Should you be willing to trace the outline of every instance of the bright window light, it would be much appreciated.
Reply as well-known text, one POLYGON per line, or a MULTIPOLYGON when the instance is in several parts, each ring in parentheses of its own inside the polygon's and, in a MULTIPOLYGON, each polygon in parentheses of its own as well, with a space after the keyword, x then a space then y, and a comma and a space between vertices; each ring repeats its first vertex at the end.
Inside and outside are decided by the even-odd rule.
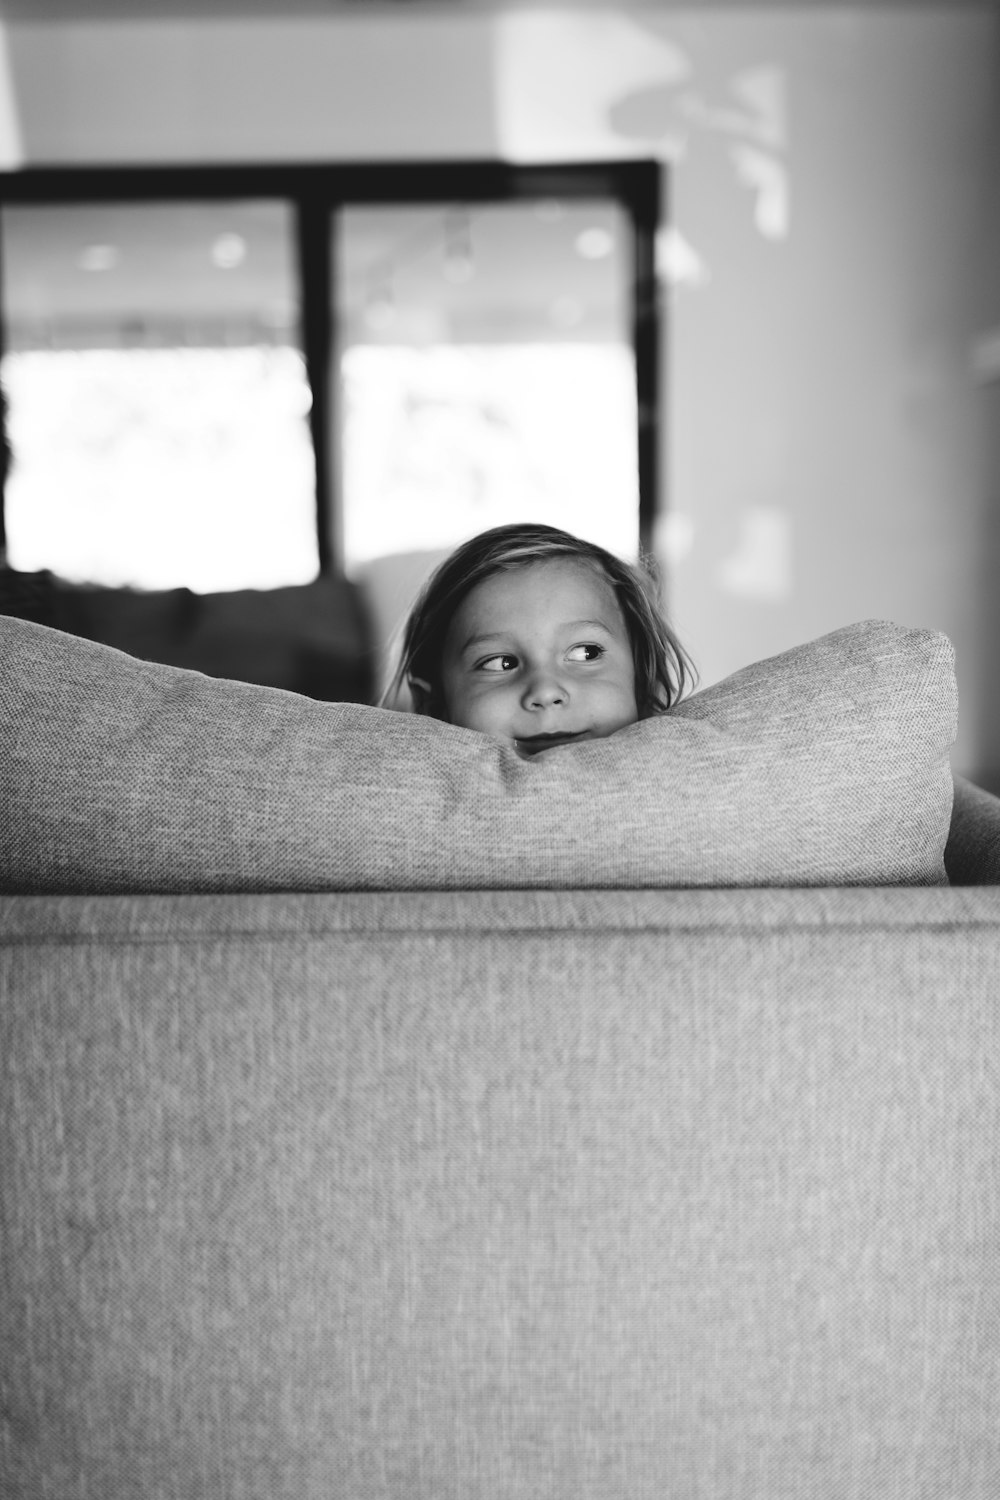
POLYGON ((355 346, 344 352, 342 367, 346 405, 344 441, 344 537, 346 566, 353 569, 385 554, 450 547, 483 529, 524 519, 554 525, 587 537, 619 555, 635 557, 638 546, 638 496, 634 359, 630 348, 609 344, 534 344, 521 346, 355 346))
POLYGON ((7 482, 5 511, 10 565, 25 571, 48 568, 68 580, 157 589, 184 586, 200 592, 304 583, 318 574, 314 465, 308 427, 309 392, 302 356, 290 347, 30 350, 5 356, 1 373, 9 405, 13 466, 7 482))

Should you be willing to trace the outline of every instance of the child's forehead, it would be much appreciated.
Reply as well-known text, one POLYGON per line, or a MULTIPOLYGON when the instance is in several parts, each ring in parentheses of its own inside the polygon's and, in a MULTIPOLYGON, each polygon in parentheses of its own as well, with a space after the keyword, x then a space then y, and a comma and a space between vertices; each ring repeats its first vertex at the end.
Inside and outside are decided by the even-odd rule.
POLYGON ((502 616, 513 616, 511 623, 524 618, 525 611, 552 614, 568 611, 575 617, 579 612, 599 611, 610 616, 608 625, 620 623, 621 612, 615 589, 599 564, 584 558, 556 557, 535 560, 496 571, 473 586, 460 604, 457 615, 495 618, 498 623, 507 623, 502 616))

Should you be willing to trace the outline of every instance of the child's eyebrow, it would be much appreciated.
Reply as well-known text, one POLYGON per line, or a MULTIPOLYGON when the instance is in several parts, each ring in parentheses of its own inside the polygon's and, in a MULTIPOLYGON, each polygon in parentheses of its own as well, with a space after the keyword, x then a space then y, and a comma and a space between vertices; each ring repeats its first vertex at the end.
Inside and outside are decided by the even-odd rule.
POLYGON ((585 627, 596 627, 603 630, 609 634, 613 633, 612 629, 604 620, 596 619, 584 619, 566 622, 568 628, 573 629, 577 629, 585 627))
POLYGON ((463 654, 471 648, 477 648, 488 643, 497 643, 508 637, 512 633, 506 629, 498 630, 471 636, 464 641, 459 648, 459 653, 463 654))
MULTIPOLYGON (((467 638, 458 650, 461 655, 473 648, 477 648, 489 643, 500 643, 507 639, 515 640, 516 636, 516 627, 504 626, 491 631, 484 632, 467 638)), ((609 635, 614 635, 613 629, 604 621, 599 619, 580 619, 561 622, 559 628, 563 630, 575 631, 585 628, 597 628, 609 635)))

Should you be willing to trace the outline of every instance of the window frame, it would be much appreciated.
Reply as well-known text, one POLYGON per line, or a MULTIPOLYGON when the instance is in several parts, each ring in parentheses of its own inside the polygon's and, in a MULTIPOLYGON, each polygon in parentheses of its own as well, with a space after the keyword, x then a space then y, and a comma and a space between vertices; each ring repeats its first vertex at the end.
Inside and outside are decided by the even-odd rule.
MULTIPOLYGON (((661 311, 655 272, 655 243, 665 199, 665 168, 654 160, 516 165, 493 160, 407 162, 49 167, 0 172, 0 247, 5 206, 280 199, 293 207, 301 310, 300 343, 312 396, 310 427, 315 467, 317 540, 320 574, 342 571, 337 518, 340 512, 334 445, 338 414, 332 363, 337 345, 333 225, 338 210, 359 206, 609 199, 624 212, 632 230, 630 321, 637 398, 638 520, 640 548, 650 552, 659 500, 659 446, 661 311)), ((6 289, 0 264, 0 355, 7 347, 6 289)), ((0 550, 5 547, 4 501, 0 486, 0 550)), ((0 409, 0 437, 4 437, 5 412, 0 409)))

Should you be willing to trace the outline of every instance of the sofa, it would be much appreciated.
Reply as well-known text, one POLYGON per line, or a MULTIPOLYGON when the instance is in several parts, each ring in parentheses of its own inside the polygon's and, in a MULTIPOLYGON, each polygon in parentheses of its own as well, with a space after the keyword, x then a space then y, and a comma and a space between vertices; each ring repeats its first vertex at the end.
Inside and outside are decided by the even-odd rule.
POLYGON ((674 716, 527 763, 466 731, 360 706, 324 704, 150 664, 19 620, 0 624, 0 1493, 8 1500, 529 1500, 918 1500, 997 1500, 1000 1462, 1000 802, 950 772, 956 708, 950 650, 940 636, 871 624, 849 628, 694 696, 674 716))

